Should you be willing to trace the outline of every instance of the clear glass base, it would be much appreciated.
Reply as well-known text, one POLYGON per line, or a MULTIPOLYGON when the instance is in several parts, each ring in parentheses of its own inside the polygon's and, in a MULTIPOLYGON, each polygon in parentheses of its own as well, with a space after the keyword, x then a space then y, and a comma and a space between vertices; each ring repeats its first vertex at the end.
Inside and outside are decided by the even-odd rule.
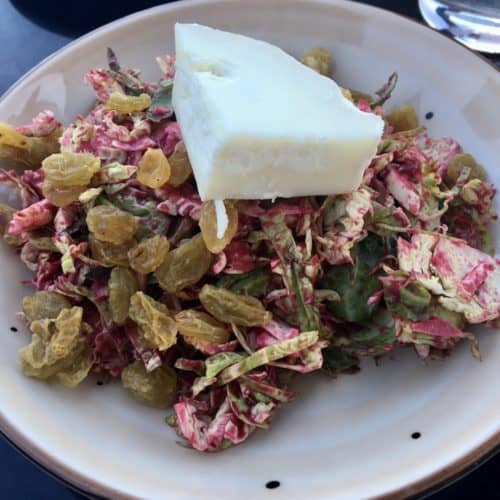
POLYGON ((419 0, 419 7, 425 21, 433 28, 448 34, 468 47, 474 50, 490 53, 500 53, 500 0, 471 0, 467 1, 439 0, 419 0))

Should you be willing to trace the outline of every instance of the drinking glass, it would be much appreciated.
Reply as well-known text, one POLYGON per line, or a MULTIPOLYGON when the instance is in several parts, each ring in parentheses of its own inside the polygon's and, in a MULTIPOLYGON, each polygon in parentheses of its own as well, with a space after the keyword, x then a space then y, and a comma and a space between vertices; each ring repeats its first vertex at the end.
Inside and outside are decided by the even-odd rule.
POLYGON ((500 0, 419 0, 419 6, 423 17, 430 26, 451 35, 456 39, 471 49, 489 53, 500 53, 500 0))

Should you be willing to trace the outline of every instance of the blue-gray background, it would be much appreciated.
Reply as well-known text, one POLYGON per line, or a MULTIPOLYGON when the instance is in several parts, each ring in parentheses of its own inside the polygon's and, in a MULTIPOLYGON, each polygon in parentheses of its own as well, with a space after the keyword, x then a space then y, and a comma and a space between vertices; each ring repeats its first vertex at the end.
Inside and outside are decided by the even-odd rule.
MULTIPOLYGON (((0 94, 35 64, 74 38, 96 27, 114 19, 135 11, 165 2, 157 0, 67 0, 0 0, 0 94), (76 8, 70 8, 68 4, 74 4, 76 8)), ((0 499, 11 500, 68 499, 83 498, 55 480, 36 467, 9 445, 7 441, 0 438, 0 499)), ((498 477, 500 470, 500 454, 464 478, 432 496, 432 500, 481 498, 480 499, 500 499, 500 484, 498 477)), ((366 2, 421 20, 417 6, 417 0, 371 0, 366 2)), ((378 459, 383 460, 383 449, 378 459)), ((270 498, 273 491, 269 491, 270 498)))

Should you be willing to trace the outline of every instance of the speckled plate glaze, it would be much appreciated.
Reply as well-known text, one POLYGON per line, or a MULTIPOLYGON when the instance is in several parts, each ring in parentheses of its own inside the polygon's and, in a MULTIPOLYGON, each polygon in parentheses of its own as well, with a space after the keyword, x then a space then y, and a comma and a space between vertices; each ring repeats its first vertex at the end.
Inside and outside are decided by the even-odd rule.
MULTIPOLYGON (((24 379, 20 372, 16 352, 27 340, 27 331, 14 315, 26 290, 19 282, 28 276, 18 258, 1 245, 0 328, 3 343, 0 352, 0 424, 5 434, 35 460, 84 490, 111 498, 124 497, 187 499, 278 498, 320 498, 355 499, 380 496, 403 497, 427 489, 466 468, 500 443, 500 386, 497 382, 500 359, 500 337, 490 330, 479 334, 484 362, 475 361, 464 344, 447 363, 424 366, 411 351, 400 353, 376 366, 368 362, 360 375, 343 377, 333 382, 321 376, 304 377, 297 389, 298 399, 280 411, 270 432, 258 432, 245 444, 219 454, 203 455, 177 445, 175 434, 164 424, 164 412, 136 406, 116 384, 98 387, 90 382, 73 391, 24 379), (14 325, 20 332, 9 331, 14 325)), ((145 78, 158 78, 154 55, 173 51, 173 26, 176 21, 195 21, 231 31, 244 33, 273 42, 295 55, 319 43, 333 50, 339 84, 373 91, 396 69, 401 77, 390 106, 411 102, 433 135, 453 135, 488 168, 491 179, 500 187, 500 131, 498 113, 500 101, 500 73, 476 56, 434 32, 404 18, 365 5, 339 0, 204 0, 169 4, 119 20, 75 41, 40 64, 19 81, 0 99, 0 119, 16 123, 26 122, 34 113, 49 107, 66 123, 92 103, 92 94, 81 79, 88 68, 105 64, 105 47, 113 46, 123 64, 143 69, 145 78)), ((498 228, 495 240, 500 249, 498 228)))

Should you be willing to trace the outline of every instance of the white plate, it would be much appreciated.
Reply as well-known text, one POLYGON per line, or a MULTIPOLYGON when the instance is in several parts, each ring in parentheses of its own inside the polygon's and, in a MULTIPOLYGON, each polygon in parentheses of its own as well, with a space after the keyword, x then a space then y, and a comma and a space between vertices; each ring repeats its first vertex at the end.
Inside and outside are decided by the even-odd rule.
MULTIPOLYGON (((447 363, 424 366, 410 350, 385 361, 378 368, 369 362, 360 375, 342 377, 335 382, 314 375, 301 382, 297 401, 281 409, 270 432, 258 432, 247 443, 219 454, 203 455, 177 445, 175 433, 163 422, 164 412, 147 409, 133 403, 117 385, 98 387, 89 383, 73 391, 28 380, 21 375, 16 354, 19 347, 28 341, 23 328, 14 315, 26 290, 18 282, 28 275, 16 256, 1 245, 0 329, 3 335, 0 356, 0 422, 7 435, 41 463, 86 490, 108 496, 131 496, 153 498, 284 498, 362 498, 390 494, 400 496, 425 488, 457 471, 500 442, 500 387, 497 382, 500 359, 500 339, 491 331, 480 336, 484 362, 475 361, 464 344, 447 363), (267 491, 267 481, 281 481, 281 487, 267 491), (22 331, 14 335, 8 329, 14 324, 22 331), (413 431, 423 434, 417 441, 411 438, 413 431)), ((430 30, 396 15, 360 4, 337 0, 251 0, 215 0, 174 3, 142 12, 110 24, 82 38, 53 55, 17 83, 0 101, 0 119, 14 123, 26 122, 34 113, 49 107, 66 123, 92 103, 92 93, 81 81, 88 68, 105 64, 105 47, 113 46, 123 64, 141 68, 146 79, 159 77, 153 57, 173 50, 173 26, 176 21, 193 21, 262 38, 278 44, 295 55, 319 43, 333 50, 339 83, 369 91, 376 89, 394 69, 401 77, 391 105, 411 102, 433 134, 454 136, 489 169, 491 179, 500 187, 500 131, 498 113, 500 98, 500 75, 478 57, 430 30), (435 118, 426 122, 424 115, 431 110, 435 118)))

